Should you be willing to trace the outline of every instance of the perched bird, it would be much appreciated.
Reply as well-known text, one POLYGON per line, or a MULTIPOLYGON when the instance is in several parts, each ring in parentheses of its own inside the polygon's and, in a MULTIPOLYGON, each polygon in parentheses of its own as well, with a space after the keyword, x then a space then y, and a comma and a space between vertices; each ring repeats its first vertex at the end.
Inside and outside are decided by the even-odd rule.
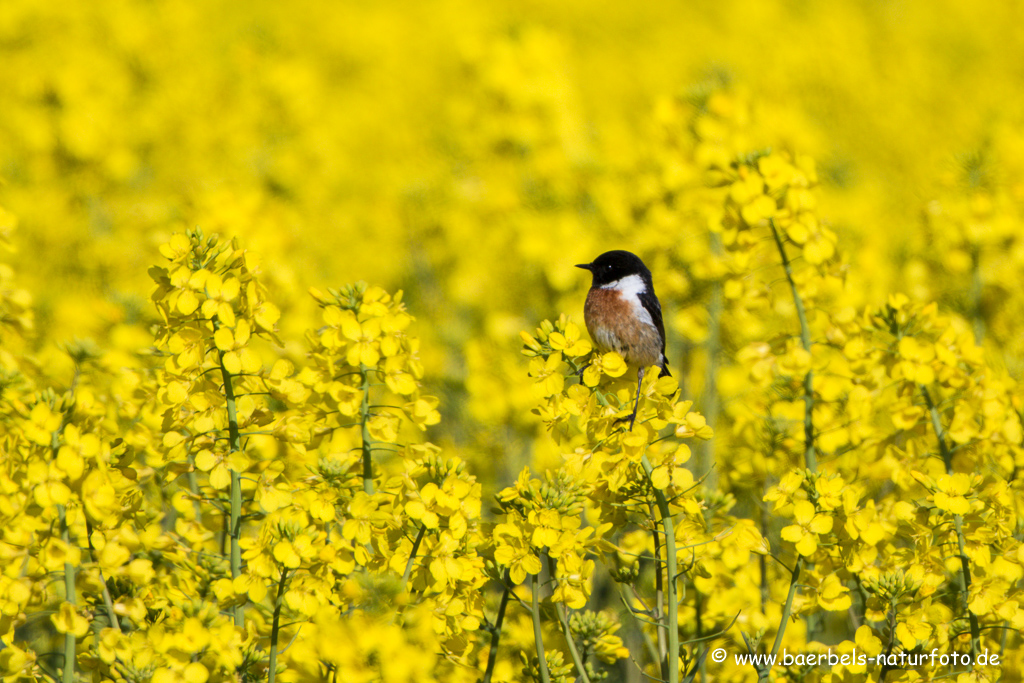
POLYGON ((586 326, 597 348, 602 351, 617 351, 629 365, 638 367, 638 381, 637 398, 630 421, 631 430, 637 414, 641 386, 646 367, 657 366, 662 374, 669 375, 665 353, 665 333, 660 303, 655 295, 651 272, 635 254, 620 249, 599 255, 592 263, 575 266, 592 272, 592 284, 587 296, 584 312, 586 326))

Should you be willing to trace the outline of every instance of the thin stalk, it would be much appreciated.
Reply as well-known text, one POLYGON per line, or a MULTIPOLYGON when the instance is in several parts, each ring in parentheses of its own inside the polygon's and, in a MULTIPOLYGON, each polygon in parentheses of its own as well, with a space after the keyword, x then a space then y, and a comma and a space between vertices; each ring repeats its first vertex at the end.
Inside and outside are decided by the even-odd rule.
POLYGON ((542 636, 540 612, 538 597, 540 589, 539 574, 533 574, 531 581, 532 604, 531 609, 535 644, 538 660, 538 665, 542 683, 550 683, 550 678, 546 661, 544 646, 542 636))
MULTIPOLYGON (((241 575, 241 556, 239 540, 240 534, 242 499, 240 474, 232 469, 231 473, 230 492, 231 503, 230 522, 230 561, 233 580, 241 575)), ((242 604, 233 607, 233 617, 235 625, 240 627, 244 626, 244 613, 242 604)))
MULTIPOLYGON (((114 610, 113 602, 105 576, 101 568, 99 574, 100 580, 103 586, 103 599, 106 611, 112 627, 121 630, 121 626, 114 610)), ((86 529, 88 545, 91 556, 95 562, 96 552, 92 540, 92 525, 86 517, 86 529)))
MULTIPOLYGON (((679 643, 677 582, 678 566, 676 552, 674 525, 668 502, 661 490, 652 487, 660 514, 664 535, 667 580, 666 585, 666 610, 668 618, 668 650, 667 654, 668 674, 666 679, 668 683, 679 683, 679 643)), ((642 466, 649 480, 654 469, 645 453, 641 459, 642 466)))
MULTIPOLYGON (((572 636, 567 616, 568 607, 564 604, 560 605, 554 604, 555 611, 559 619, 564 637, 569 651, 577 672, 577 680, 581 680, 585 683, 590 683, 590 679, 586 672, 583 661, 575 642, 572 636)), ((555 560, 548 555, 548 561, 549 573, 553 578, 555 575, 555 560)))
MULTIPOLYGON (((76 638, 73 633, 67 632, 64 638, 64 644, 62 678, 62 683, 73 683, 75 677, 76 659, 76 638)), ((74 394, 80 375, 80 368, 76 362, 74 375, 70 389, 71 400, 58 429, 51 433, 51 450, 55 460, 59 451, 61 436, 70 419, 70 413, 74 400, 74 394)), ((77 605, 76 586, 76 568, 71 562, 64 562, 64 578, 65 600, 72 605, 77 605)), ((58 520, 62 541, 70 549, 70 531, 67 523, 66 508, 63 504, 57 504, 58 520)))
MULTIPOLYGON (((768 219, 780 257, 786 278, 790 287, 800 328, 801 347, 809 354, 811 353, 811 339, 806 310, 793 276, 793 269, 774 219, 768 219)), ((804 427, 804 437, 805 443, 804 460, 806 469, 812 472, 817 472, 816 452, 813 419, 814 401, 813 378, 813 362, 804 377, 803 386, 803 399, 805 404, 804 427)), ((806 618, 808 638, 812 637, 818 624, 818 614, 809 614, 806 618)), ((787 617, 789 604, 795 591, 795 583, 791 585, 787 606, 787 617)), ((785 628, 785 622, 780 624, 779 639, 785 628)), ((800 563, 799 560, 793 576, 799 573, 800 563)), ((777 640, 776 645, 781 641, 777 640)))
MULTIPOLYGON (((653 620, 659 624, 656 630, 657 636, 657 644, 662 680, 668 680, 668 658, 667 631, 663 620, 664 612, 664 576, 661 555, 661 545, 658 531, 655 527, 653 533, 655 568, 655 586, 656 590, 655 603, 652 615, 653 620)), ((653 505, 650 510, 652 523, 654 519, 653 505)))
POLYGON ((271 638, 269 660, 268 683, 275 683, 276 679, 279 634, 280 632, 279 625, 281 608, 283 603, 283 594, 287 583, 288 569, 283 569, 278 584, 278 589, 275 601, 272 623, 271 638))
POLYGON ((112 627, 116 629, 121 630, 120 624, 114 609, 112 598, 103 571, 99 569, 99 577, 103 586, 102 595, 108 618, 112 627))
POLYGON ((413 544, 403 575, 402 581, 403 589, 407 589, 415 558, 425 533, 426 527, 421 525, 413 544))
MULTIPOLYGON (((806 352, 811 353, 811 343, 810 330, 804 305, 793 276, 793 270, 774 220, 770 218, 769 222, 775 242, 777 246, 786 278, 790 286, 801 331, 801 345, 806 352)), ((813 391, 813 369, 809 369, 804 378, 804 391, 805 413, 804 425, 805 445, 805 467, 812 472, 817 472, 814 438, 813 421, 814 396, 813 391)))
POLYGON ((103 573, 101 569, 100 574, 100 579, 103 584, 103 598, 108 617, 113 628, 121 630, 121 626, 114 610, 112 598, 103 573))
POLYGON ((496 661, 502 626, 511 591, 509 583, 509 570, 506 569, 503 576, 502 581, 504 589, 494 627, 491 633, 491 638, 490 649, 488 657, 487 667, 481 683, 491 683, 491 679, 496 661))
MULTIPOLYGON (((768 661, 773 662, 781 645, 786 627, 790 617, 793 602, 798 584, 804 561, 803 557, 799 555, 791 577, 791 582, 782 614, 779 626, 768 661)), ((766 664, 759 672, 758 682, 761 683, 768 680, 769 675, 771 668, 771 664, 766 664)))
POLYGON ((888 613, 889 641, 886 650, 884 654, 886 663, 882 668, 879 677, 879 683, 884 683, 886 677, 888 673, 892 668, 889 664, 889 658, 892 653, 896 638, 895 632, 896 626, 896 606, 894 602, 890 604, 888 613))
MULTIPOLYGON (((198 480, 193 456, 190 453, 188 457, 191 467, 187 475, 187 480, 189 485, 189 489, 193 497, 193 509, 197 523, 202 523, 202 508, 200 502, 201 497, 200 494, 198 480)), ((174 510, 173 506, 170 509, 174 510)))
MULTIPOLYGON (((230 520, 228 532, 230 539, 230 562, 233 580, 238 578, 241 574, 240 533, 242 502, 240 473, 232 467, 230 471, 230 520)), ((224 365, 224 351, 219 351, 219 361, 224 387, 228 417, 228 424, 230 447, 230 453, 241 451, 241 442, 237 417, 236 403, 231 374, 224 365)), ((242 605, 233 606, 233 623, 240 627, 244 626, 244 611, 242 605)))
POLYGON ((363 489, 366 494, 371 496, 374 492, 372 455, 373 443, 369 430, 370 410, 369 398, 371 385, 368 369, 365 365, 360 364, 360 375, 362 382, 361 387, 363 394, 360 413, 363 467, 363 489))
MULTIPOLYGON (((635 630, 638 632, 649 655, 653 661, 658 661, 659 654, 658 654, 656 645, 651 638, 649 633, 641 628, 635 630)), ((644 671, 645 667, 634 659, 634 662, 640 672, 644 671)), ((663 679, 656 679, 647 675, 642 673, 642 675, 653 680, 665 680, 663 679)), ((646 623, 646 620, 638 620, 646 623)))
MULTIPOLYGON (((62 683, 73 683, 75 677, 76 655, 76 636, 68 631, 64 636, 64 666, 62 672, 62 683)), ((77 605, 76 592, 76 568, 69 562, 64 562, 64 576, 65 598, 72 605, 77 605)), ((66 545, 70 547, 70 536, 66 518, 66 509, 64 505, 58 505, 57 507, 62 539, 66 545)))
MULTIPOLYGON (((760 609, 762 614, 766 614, 767 604, 770 599, 770 594, 768 580, 768 571, 767 554, 759 554, 760 578, 760 609)), ((768 533, 765 509, 758 507, 760 526, 760 531, 762 538, 768 538, 768 533)))
MULTIPOLYGON (((968 615, 971 634, 971 649, 972 671, 974 662, 980 649, 980 627, 976 616, 969 608, 969 597, 971 582, 969 560, 965 550, 965 540, 962 527, 962 516, 954 513, 953 518, 958 547, 958 552, 961 563, 961 602, 964 613, 968 615)), ((944 431, 938 411, 926 387, 921 386, 921 391, 928 408, 933 428, 937 437, 941 454, 947 474, 953 475, 952 453, 946 440, 944 431)))

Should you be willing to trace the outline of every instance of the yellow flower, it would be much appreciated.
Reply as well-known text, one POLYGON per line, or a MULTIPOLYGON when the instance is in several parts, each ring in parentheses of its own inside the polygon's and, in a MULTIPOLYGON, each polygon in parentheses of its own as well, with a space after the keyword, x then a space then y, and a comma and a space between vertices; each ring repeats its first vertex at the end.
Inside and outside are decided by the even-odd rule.
POLYGON ((371 319, 361 323, 352 323, 351 319, 342 329, 342 333, 350 342, 347 353, 347 361, 351 366, 358 367, 362 364, 366 366, 375 366, 381 357, 379 339, 381 330, 380 321, 376 319, 371 319))
POLYGON ((514 524, 504 523, 496 526, 494 530, 494 536, 496 544, 495 553, 495 562, 499 565, 509 569, 511 581, 517 584, 522 583, 528 574, 539 574, 542 569, 542 565, 539 558, 534 554, 518 526, 514 524))
POLYGON ((796 549, 801 555, 810 556, 817 550, 819 541, 818 536, 829 533, 833 526, 833 518, 827 515, 816 512, 813 504, 805 500, 795 502, 793 508, 795 524, 782 528, 781 537, 785 540, 796 543, 796 549))
POLYGON ((62 414, 51 409, 47 404, 39 402, 30 410, 29 421, 23 423, 23 428, 26 438, 39 445, 50 446, 53 434, 60 426, 62 419, 62 414))
POLYGON ((842 584, 838 577, 834 574, 828 574, 818 587, 817 596, 818 603, 825 609, 832 611, 844 611, 848 609, 852 603, 848 588, 842 584))
POLYGON ((88 632, 89 626, 89 621, 77 612, 75 606, 70 603, 65 601, 60 604, 57 613, 51 616, 51 620, 57 632, 69 634, 81 639, 88 632))
POLYGON ((360 490, 355 496, 348 507, 349 517, 343 524, 342 531, 344 538, 355 541, 362 545, 368 544, 371 539, 374 526, 373 522, 377 516, 378 501, 360 490))
POLYGON ((552 349, 562 351, 567 357, 577 357, 589 354, 592 348, 589 342, 581 338, 581 332, 579 326, 570 322, 565 327, 564 333, 557 332, 552 332, 549 337, 549 342, 552 349))
POLYGON ((913 617, 904 619, 897 624, 895 631, 895 636, 905 650, 911 650, 926 642, 932 633, 933 627, 925 621, 926 615, 922 612, 918 612, 913 617))
POLYGON ((925 410, 922 406, 907 405, 893 411, 891 415, 891 421, 896 428, 901 430, 908 431, 914 428, 925 416, 925 410))
POLYGON ((777 512, 793 502, 793 494, 800 490, 807 473, 803 470, 793 470, 786 473, 781 479, 778 484, 770 489, 765 495, 763 501, 773 503, 773 511, 777 512))
POLYGON ((232 375, 244 374, 253 374, 259 371, 262 366, 259 356, 247 346, 251 337, 249 322, 244 319, 239 319, 234 329, 221 326, 214 335, 214 341, 218 350, 222 352, 221 358, 225 369, 232 375))
POLYGON ((819 477, 815 482, 815 490, 817 494, 817 507, 824 511, 830 511, 839 507, 842 503, 841 497, 847 486, 841 475, 836 474, 829 476, 827 475, 819 477))
POLYGON ((441 418, 440 413, 437 409, 439 401, 436 397, 430 396, 420 396, 417 400, 404 406, 404 411, 414 425, 423 430, 428 426, 438 424, 441 418))
POLYGON ((560 602, 572 609, 581 609, 586 606, 589 596, 590 582, 595 564, 593 561, 584 559, 575 553, 565 553, 558 558, 555 575, 557 585, 552 594, 551 599, 556 602, 560 602))
POLYGON ((385 382, 390 390, 396 394, 405 395, 413 394, 417 390, 418 386, 415 378, 411 372, 409 372, 407 365, 408 357, 404 356, 391 356, 386 359, 383 370, 385 382))
POLYGON ((863 650, 867 655, 873 657, 882 652, 883 647, 882 640, 876 636, 871 626, 863 625, 857 628, 855 636, 855 641, 859 649, 863 650))
POLYGON ((742 217, 745 223, 752 226, 760 222, 768 219, 774 216, 778 210, 775 200, 768 196, 763 194, 753 199, 751 202, 742 207, 741 212, 742 217))
POLYGON ((400 420, 398 416, 390 413, 381 413, 371 417, 367 424, 367 428, 370 435, 374 440, 393 443, 397 441, 400 424, 400 420))
POLYGON ((729 189, 729 197, 739 205, 746 205, 758 198, 764 196, 764 180, 762 176, 747 167, 741 168, 741 175, 739 179, 733 182, 729 189))
POLYGON ((535 387, 538 391, 540 396, 545 397, 560 393, 564 387, 565 377, 559 370, 562 360, 558 354, 549 356, 546 360, 539 357, 530 361, 530 376, 535 379, 535 387))
POLYGON ((970 505, 965 495, 970 491, 971 481, 970 475, 963 473, 957 473, 952 475, 946 474, 940 475, 935 482, 937 490, 934 494, 934 501, 937 508, 958 515, 967 514, 970 510, 970 505))
POLYGON ((235 314, 231 303, 238 298, 241 288, 240 281, 235 277, 230 277, 223 281, 217 274, 212 274, 206 279, 205 288, 206 300, 202 302, 201 313, 204 318, 212 318, 216 317, 221 324, 230 327, 235 327, 235 314))
POLYGON ((530 510, 528 517, 528 522, 535 526, 529 543, 534 547, 540 549, 554 545, 558 541, 562 528, 562 519, 557 510, 549 509, 542 510, 530 510))
POLYGON ((273 552, 275 558, 282 566, 293 569, 299 567, 302 559, 296 551, 294 546, 291 541, 284 539, 275 544, 273 552))

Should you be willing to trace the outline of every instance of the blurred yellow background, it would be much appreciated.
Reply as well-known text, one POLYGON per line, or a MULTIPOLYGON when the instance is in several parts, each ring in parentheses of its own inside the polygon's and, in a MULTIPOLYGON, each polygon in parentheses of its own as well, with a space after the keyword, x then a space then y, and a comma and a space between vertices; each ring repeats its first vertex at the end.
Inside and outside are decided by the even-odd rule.
POLYGON ((965 312, 971 255, 959 246, 954 206, 982 186, 998 220, 983 229, 1000 235, 982 255, 999 271, 982 285, 995 306, 1024 259, 1012 238, 1024 194, 1024 136, 1020 135, 1024 7, 1003 2, 655 2, 639 4, 576 2, 192 2, 103 0, 74 4, 9 0, 0 8, 0 203, 18 223, 8 261, 34 299, 39 345, 79 337, 104 338, 119 323, 151 319, 146 268, 159 261, 155 246, 189 226, 236 236, 262 257, 287 337, 300 337, 315 304, 304 292, 360 279, 405 292, 412 313, 431 324, 422 330, 430 375, 462 385, 480 339, 515 349, 518 330, 565 310, 578 318, 587 280, 571 266, 609 248, 629 248, 650 261, 668 308, 672 339, 701 341, 699 327, 672 302, 692 285, 674 264, 686 261, 689 235, 707 232, 684 214, 644 209, 672 178, 674 152, 662 133, 673 107, 723 87, 747 108, 749 149, 784 146, 816 159, 822 182, 821 213, 839 233, 853 290, 875 302, 894 289, 965 312))
MULTIPOLYGON (((718 0, 713 2, 353 1, 102 0, 74 3, 2 0, 0 18, 0 390, 10 390, 12 423, 35 421, 35 472, 66 476, 50 462, 76 405, 54 407, 57 396, 73 397, 74 356, 95 361, 115 390, 92 406, 119 449, 130 432, 147 468, 183 442, 173 422, 185 384, 160 387, 164 358, 146 352, 157 334, 174 338, 169 274, 148 269, 176 257, 176 277, 203 270, 188 239, 157 249, 187 228, 239 238, 247 282, 260 282, 284 347, 254 341, 244 381, 289 382, 326 320, 311 294, 362 280, 397 294, 414 318, 402 363, 424 372, 419 417, 427 438, 467 463, 463 494, 474 515, 529 465, 536 474, 589 459, 606 444, 565 427, 583 408, 563 397, 568 365, 522 357, 520 332, 552 319, 575 342, 583 301, 591 277, 574 267, 609 249, 633 250, 650 266, 665 311, 670 365, 696 415, 687 437, 713 427, 715 440, 679 448, 678 481, 706 486, 686 514, 706 525, 705 574, 693 579, 695 606, 680 623, 710 618, 726 630, 745 609, 744 635, 789 623, 780 606, 791 572, 757 566, 749 547, 803 541, 802 558, 831 542, 831 525, 804 500, 787 537, 781 529, 795 491, 845 511, 862 556, 811 560, 822 610, 851 615, 850 625, 815 617, 790 626, 790 642, 857 642, 872 630, 836 596, 856 577, 861 613, 881 625, 885 611, 872 612, 858 574, 902 569, 918 545, 934 591, 956 577, 955 554, 935 530, 974 506, 969 528, 974 576, 991 582, 969 608, 917 614, 947 646, 954 615, 982 614, 992 643, 1010 621, 1018 628, 1020 440, 1018 381, 1024 368, 1024 124, 1024 2, 944 0, 718 0), (947 440, 925 387, 938 382, 957 460, 931 457, 947 440), (987 575, 990 549, 1007 554, 1003 576, 987 575), (785 247, 772 221, 789 214, 785 247), (764 215, 743 216, 758 199, 769 206, 764 215), (797 263, 788 283, 779 256, 797 263), (710 536, 742 524, 747 534, 710 536)), ((282 420, 278 435, 260 434, 251 465, 277 476, 282 493, 305 476, 306 437, 287 440, 289 409, 276 395, 261 418, 282 420)), ((331 610, 325 619, 372 641, 432 657, 434 632, 408 646, 391 629, 373 632, 331 610)), ((474 563, 462 589, 484 605, 484 557, 468 546, 474 563)), ((623 542, 648 559, 649 533, 636 527, 623 542)), ((213 548, 213 509, 205 523, 196 502, 194 530, 213 548)), ((165 510, 157 502, 142 525, 159 536, 165 510)), ((529 645, 533 630, 521 610, 513 642, 529 645)), ((181 448, 167 481, 194 471, 181 448)), ((370 376, 363 370, 362 417, 369 420, 370 376)), ((219 351, 246 345, 242 342, 220 329, 219 351)), ((288 655, 319 671, 320 653, 288 655)), ((519 651, 495 680, 513 679, 519 651)), ((44 517, 17 511, 19 521, 46 526, 44 517)), ((324 652, 342 640, 324 625, 324 652)), ((493 542, 492 510, 478 532, 493 542)), ((157 476, 149 490, 158 502, 166 487, 157 476)), ((483 638, 475 614, 462 630, 483 638)), ((633 373, 616 390, 632 392, 633 373)))

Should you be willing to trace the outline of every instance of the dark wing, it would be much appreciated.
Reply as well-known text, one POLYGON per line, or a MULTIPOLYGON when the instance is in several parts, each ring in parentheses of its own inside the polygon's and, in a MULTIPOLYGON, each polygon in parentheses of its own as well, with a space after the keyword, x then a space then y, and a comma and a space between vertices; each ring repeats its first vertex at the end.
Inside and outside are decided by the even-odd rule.
POLYGON ((641 303, 650 315, 653 322, 658 331, 661 341, 661 351, 664 362, 660 367, 664 375, 670 375, 667 366, 668 362, 665 356, 665 331, 660 303, 653 291, 651 287, 647 287, 643 292, 639 293, 638 297, 641 303))

